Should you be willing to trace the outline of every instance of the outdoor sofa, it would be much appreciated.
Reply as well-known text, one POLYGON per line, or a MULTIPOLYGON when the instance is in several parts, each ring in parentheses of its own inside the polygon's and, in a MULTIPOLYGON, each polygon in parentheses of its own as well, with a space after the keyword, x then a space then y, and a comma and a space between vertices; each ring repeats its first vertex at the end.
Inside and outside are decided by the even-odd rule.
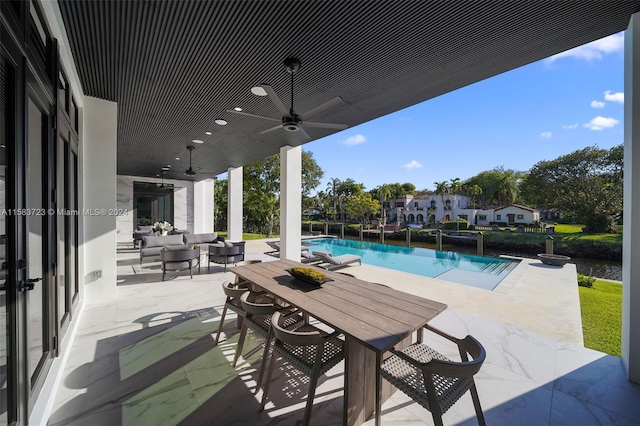
POLYGON ((224 237, 220 236, 215 232, 213 233, 189 234, 176 234, 164 236, 150 235, 143 235, 140 250, 140 264, 142 264, 142 260, 147 257, 159 257, 164 246, 178 246, 182 245, 186 249, 198 243, 198 245, 215 243, 224 241, 224 237))

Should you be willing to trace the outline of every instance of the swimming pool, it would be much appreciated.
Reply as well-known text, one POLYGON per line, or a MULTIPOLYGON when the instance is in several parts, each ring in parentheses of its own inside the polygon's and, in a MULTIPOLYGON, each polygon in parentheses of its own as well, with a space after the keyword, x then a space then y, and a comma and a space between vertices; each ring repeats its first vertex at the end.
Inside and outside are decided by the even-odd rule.
POLYGON ((442 279, 489 290, 494 289, 509 273, 520 262, 512 260, 468 255, 449 251, 445 252, 422 248, 413 248, 333 238, 318 238, 301 241, 303 245, 308 246, 310 251, 319 250, 325 250, 330 252, 335 256, 343 254, 353 254, 361 256, 363 263, 423 276, 442 279))

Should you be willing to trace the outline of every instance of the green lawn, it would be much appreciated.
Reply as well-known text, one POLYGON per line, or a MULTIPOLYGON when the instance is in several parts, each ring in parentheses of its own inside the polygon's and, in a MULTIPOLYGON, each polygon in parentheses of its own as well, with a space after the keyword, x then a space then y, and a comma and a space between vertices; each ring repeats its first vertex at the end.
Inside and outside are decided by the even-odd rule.
POLYGON ((555 232, 558 233, 564 234, 581 233, 584 226, 585 225, 577 224, 557 224, 559 225, 555 225, 555 232))
POLYGON ((593 288, 579 287, 584 339, 585 347, 620 357, 621 353, 622 302, 622 284, 596 280, 593 288))

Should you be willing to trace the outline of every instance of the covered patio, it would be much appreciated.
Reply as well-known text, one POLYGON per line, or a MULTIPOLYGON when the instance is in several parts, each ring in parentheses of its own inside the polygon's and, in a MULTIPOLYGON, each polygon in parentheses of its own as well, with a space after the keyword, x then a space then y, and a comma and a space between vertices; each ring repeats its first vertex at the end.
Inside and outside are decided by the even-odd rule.
MULTIPOLYGON (((529 264, 492 292, 470 290, 362 266, 351 268, 358 277, 446 303, 451 307, 432 322, 459 337, 470 332, 485 344, 490 357, 478 377, 480 396, 489 424, 638 423, 638 384, 640 380, 640 227, 636 225, 640 202, 640 5, 637 1, 505 2, 352 1, 142 1, 24 0, 0 4, 3 112, 7 151, 4 200, 7 208, 75 211, 74 218, 43 216, 36 221, 16 217, 2 223, 6 237, 6 302, 1 312, 7 345, 0 352, 7 374, 0 393, 0 423, 24 424, 293 424, 305 403, 298 376, 278 377, 281 395, 259 416, 254 373, 258 353, 233 370, 229 363, 235 331, 229 322, 229 339, 214 348, 212 338, 224 298, 219 284, 233 275, 219 270, 189 278, 178 274, 162 283, 159 262, 139 264, 138 254, 120 243, 132 244, 134 186, 139 182, 154 186, 171 183, 177 227, 196 233, 213 232, 213 175, 229 173, 228 240, 241 241, 243 230, 243 165, 280 153, 280 258, 299 260, 301 233, 301 151, 304 144, 513 69, 625 30, 624 210, 622 359, 615 358, 582 348, 573 272, 568 266, 560 273, 529 264), (547 295, 547 300, 530 298, 536 292, 547 295)), ((323 424, 341 423, 341 368, 340 364, 320 383, 314 419, 323 424)), ((430 424, 430 414, 397 394, 383 406, 383 423, 410 422, 430 424)), ((447 422, 474 423, 470 401, 463 398, 447 416, 447 422)), ((264 250, 253 248, 246 255, 260 257, 264 250)))

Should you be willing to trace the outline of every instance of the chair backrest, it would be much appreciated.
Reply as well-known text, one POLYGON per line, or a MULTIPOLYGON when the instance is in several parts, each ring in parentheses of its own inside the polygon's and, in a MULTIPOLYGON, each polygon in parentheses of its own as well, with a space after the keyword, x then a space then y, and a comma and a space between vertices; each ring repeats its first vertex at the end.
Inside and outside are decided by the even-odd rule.
POLYGON ((195 258, 197 249, 191 248, 192 249, 187 248, 183 249, 177 250, 172 250, 162 249, 160 252, 162 262, 163 261, 171 261, 169 262, 178 261, 185 261, 190 260, 195 258))
POLYGON ((484 348, 477 339, 471 336, 467 336, 460 341, 459 345, 462 361, 460 362, 451 361, 451 362, 433 359, 425 365, 420 366, 424 373, 438 374, 438 376, 464 378, 471 377, 479 371, 486 357, 486 352, 484 348), (471 355, 472 359, 470 361, 468 355, 471 355))
POLYGON ((291 331, 284 328, 284 324, 287 319, 281 312, 277 311, 273 315, 271 321, 274 333, 277 339, 293 346, 299 346, 322 345, 325 339, 318 331, 311 331, 307 332, 301 331, 291 331))
POLYGON ((280 250, 280 247, 279 242, 275 241, 266 241, 267 245, 268 245, 275 250, 280 250))
POLYGON ((209 254, 218 256, 231 255, 236 255, 242 253, 242 246, 223 246, 209 245, 209 254))
POLYGON ((332 256, 330 253, 323 251, 313 251, 312 254, 323 261, 332 264, 339 264, 332 256))
POLYGON ((233 283, 227 281, 222 284, 223 290, 226 296, 232 298, 238 298, 242 296, 247 290, 246 286, 242 286, 242 284, 248 284, 247 282, 233 283))
POLYGON ((263 302, 259 302, 256 300, 259 295, 250 291, 245 291, 241 297, 241 303, 244 309, 248 314, 259 315, 270 315, 274 313, 277 309, 273 302, 267 303, 263 302))

